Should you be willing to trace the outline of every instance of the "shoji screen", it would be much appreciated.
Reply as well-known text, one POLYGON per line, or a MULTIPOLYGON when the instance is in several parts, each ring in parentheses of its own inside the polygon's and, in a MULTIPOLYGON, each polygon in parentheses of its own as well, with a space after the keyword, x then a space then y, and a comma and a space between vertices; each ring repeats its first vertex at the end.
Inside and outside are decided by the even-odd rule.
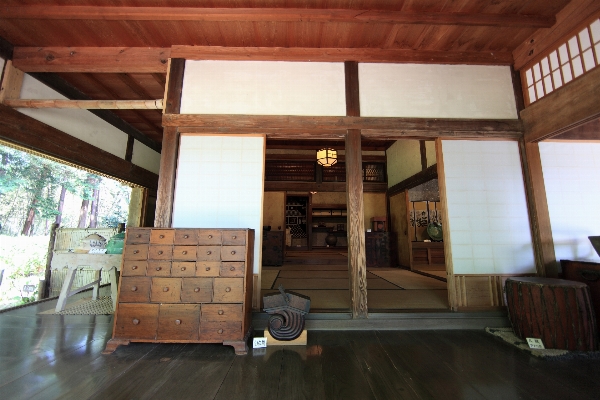
POLYGON ((600 204, 600 143, 587 143, 541 142, 539 146, 555 251, 557 260, 563 259, 574 260, 590 260, 599 261, 600 259, 588 240, 588 236, 600 236, 600 218, 599 214, 600 204))
POLYGON ((254 136, 212 135, 182 135, 180 145, 173 211, 173 228, 250 228, 255 230, 255 239, 254 272, 258 273, 261 260, 262 223, 265 138, 261 135, 254 136))
POLYGON ((512 274, 535 273, 535 264, 518 146, 517 142, 499 141, 481 141, 443 140, 442 145, 445 179, 448 223, 450 227, 444 227, 450 239, 453 268, 454 274, 512 274))

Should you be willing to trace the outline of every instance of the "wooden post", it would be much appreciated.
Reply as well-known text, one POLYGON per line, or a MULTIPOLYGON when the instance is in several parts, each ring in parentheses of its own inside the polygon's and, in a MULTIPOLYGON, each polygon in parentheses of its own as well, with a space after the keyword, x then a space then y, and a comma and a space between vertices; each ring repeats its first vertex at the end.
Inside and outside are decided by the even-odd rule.
POLYGON ((56 238, 56 231, 60 225, 57 223, 52 223, 51 227, 48 247, 47 254, 47 259, 45 273, 45 282, 43 287, 40 291, 40 295, 41 299, 48 298, 50 293, 51 269, 51 264, 53 256, 53 252, 56 238))
POLYGON ((4 71, 0 88, 0 103, 1 103, 7 100, 15 99, 19 99, 21 90, 24 73, 20 70, 14 67, 11 60, 7 60, 4 71))
POLYGON ((348 258, 350 273, 350 286, 353 318, 368 318, 367 300, 366 257, 364 223, 363 187, 362 174, 361 135, 359 130, 348 130, 346 137, 345 155, 348 219, 348 258))
MULTIPOLYGON (((171 227, 172 221, 172 210, 174 195, 174 189, 176 174, 176 169, 179 146, 179 132, 177 127, 165 127, 163 137, 157 196, 156 211, 154 225, 156 227, 171 227)), ((170 59, 165 96, 165 106, 163 110, 165 114, 177 114, 180 112, 183 78, 185 63, 185 59, 170 59)))
POLYGON ((129 209, 127 225, 129 227, 141 227, 143 224, 143 213, 145 193, 146 189, 139 187, 133 187, 131 193, 131 197, 129 205, 129 209))

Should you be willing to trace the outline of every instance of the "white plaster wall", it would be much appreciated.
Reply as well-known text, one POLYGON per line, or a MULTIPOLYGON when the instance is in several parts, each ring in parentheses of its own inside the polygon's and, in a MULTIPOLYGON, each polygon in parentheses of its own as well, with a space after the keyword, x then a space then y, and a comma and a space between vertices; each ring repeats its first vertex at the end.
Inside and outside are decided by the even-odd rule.
POLYGON ((447 209, 449 227, 444 226, 444 235, 450 239, 453 268, 454 274, 512 274, 535 273, 535 264, 518 146, 517 142, 501 141, 478 141, 444 140, 442 146, 445 177, 447 209))
POLYGON ((516 111, 510 68, 505 66, 450 65, 415 64, 359 63, 360 96, 361 116, 370 117, 458 118, 477 119, 518 119, 516 111))
POLYGON ((185 68, 181 109, 181 114, 232 114, 341 116, 346 115, 345 95, 344 63, 301 62, 255 61, 193 61, 187 60, 185 68))
POLYGON ((258 273, 261 263, 264 159, 265 138, 260 136, 181 135, 173 212, 173 228, 250 228, 255 230, 254 273, 258 273))
POLYGON ((140 142, 134 139, 134 144, 132 158, 132 163, 154 173, 158 174, 160 167, 160 162, 161 154, 152 149, 140 142))
POLYGON ((397 141, 386 150, 387 164, 388 188, 414 175, 422 170, 420 150, 420 144, 419 140, 404 139, 397 141))
POLYGON ((600 236, 600 215, 598 211, 600 207, 600 143, 576 143, 540 142, 539 146, 551 226, 557 260, 565 259, 572 260, 592 260, 599 263, 600 258, 589 242, 588 236, 600 236))
MULTIPOLYGON (((67 109, 17 109, 22 113, 103 150, 124 159, 127 145, 127 135, 113 126, 85 110, 67 109)), ((66 98, 25 73, 20 97, 24 99, 66 99, 66 98)))

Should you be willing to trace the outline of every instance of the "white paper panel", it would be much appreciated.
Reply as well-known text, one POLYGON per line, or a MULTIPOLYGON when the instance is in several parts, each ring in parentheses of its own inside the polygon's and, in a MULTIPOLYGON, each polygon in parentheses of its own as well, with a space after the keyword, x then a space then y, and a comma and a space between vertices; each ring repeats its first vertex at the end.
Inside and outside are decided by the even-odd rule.
POLYGON ((181 108, 181 114, 232 114, 342 116, 346 114, 344 64, 340 63, 255 61, 193 61, 187 60, 185 68, 181 108))
MULTIPOLYGON (((127 135, 123 132, 86 110, 66 109, 17 109, 22 113, 103 150, 124 159, 127 145, 127 135)), ((25 73, 21 93, 21 99, 68 99, 25 73)))
POLYGON ((157 174, 159 173, 160 165, 160 160, 161 154, 157 152, 138 141, 134 139, 134 145, 132 157, 132 163, 157 174))
POLYGON ((173 211, 173 228, 250 228, 255 230, 254 272, 258 273, 261 261, 264 154, 265 139, 261 136, 238 136, 182 135, 180 145, 173 211))
POLYGON ((600 236, 600 217, 598 211, 600 207, 600 143, 573 143, 541 142, 539 146, 548 206, 556 256, 557 260, 565 259, 570 260, 592 260, 598 262, 600 259, 588 240, 588 236, 600 236))
POLYGON ((372 117, 460 118, 475 119, 516 119, 517 117, 510 67, 500 66, 451 65, 414 64, 359 63, 360 96, 361 116, 372 117))
POLYGON ((489 141, 452 141, 442 140, 449 227, 443 227, 450 238, 454 274, 518 274, 535 272, 535 264, 518 146, 517 142, 489 141))

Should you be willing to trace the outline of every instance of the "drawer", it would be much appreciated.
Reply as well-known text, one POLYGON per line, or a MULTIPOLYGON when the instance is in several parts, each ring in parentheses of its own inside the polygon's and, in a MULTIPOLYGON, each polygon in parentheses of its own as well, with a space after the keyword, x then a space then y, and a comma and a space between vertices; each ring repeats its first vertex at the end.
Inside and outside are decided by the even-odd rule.
POLYGON ((148 256, 149 259, 162 260, 168 260, 172 259, 173 251, 173 247, 169 245, 153 245, 149 247, 148 256))
POLYGON ((193 229, 175 229, 174 242, 172 242, 176 245, 198 245, 198 239, 197 230, 193 229))
POLYGON ((184 260, 195 261, 197 253, 197 246, 189 246, 177 245, 173 247, 173 254, 172 256, 173 260, 184 260))
POLYGON ((244 296, 243 284, 244 280, 243 278, 215 278, 213 286, 213 303, 232 303, 243 302, 244 296))
POLYGON ((221 245, 221 232, 222 231, 218 230, 203 229, 198 231, 198 244, 203 245, 221 245))
POLYGON ((150 299, 151 302, 166 303, 179 303, 181 294, 181 282, 182 278, 156 278, 152 278, 152 283, 150 299))
POLYGON ((245 273, 245 262, 223 262, 220 268, 220 276, 225 277, 244 277, 245 273))
POLYGON ((118 301, 126 303, 147 303, 150 299, 151 278, 145 277, 122 277, 121 281, 121 285, 119 289, 119 294, 118 301))
POLYGON ((242 321, 243 317, 243 313, 242 304, 203 304, 201 312, 201 321, 242 321))
POLYGON ((222 244, 229 246, 237 246, 246 244, 246 231, 231 231, 227 230, 222 232, 222 244))
POLYGON ((145 244, 133 244, 124 246, 123 255, 124 260, 143 260, 147 259, 149 245, 145 244))
POLYGON ((152 229, 150 237, 150 243, 153 244, 171 245, 174 241, 174 237, 175 231, 171 229, 152 229))
POLYGON ((213 278, 183 278, 182 284, 181 301, 185 303, 208 303, 212 301, 213 289, 213 278))
POLYGON ((170 276, 171 272, 171 262, 167 261, 148 261, 147 276, 151 276, 166 277, 170 276))
POLYGON ((127 228, 125 244, 144 244, 149 243, 150 237, 150 229, 127 228))
POLYGON ((171 269, 171 277, 191 277, 195 276, 196 272, 196 262, 177 262, 173 261, 171 269))
POLYGON ((198 246, 197 251, 197 261, 220 261, 221 253, 221 246, 198 246))
POLYGON ((119 303, 114 329, 114 337, 125 339, 155 339, 157 333, 159 306, 154 304, 127 304, 119 303))
POLYGON ((199 261, 195 264, 197 265, 196 272, 196 276, 211 277, 215 277, 219 276, 221 263, 218 261, 203 261, 201 262, 199 261))
POLYGON ((145 276, 147 268, 147 261, 141 260, 129 260, 124 262, 121 270, 121 276, 145 276))
POLYGON ((198 340, 199 328, 200 304, 161 304, 158 315, 158 328, 157 339, 162 340, 198 340))
POLYGON ((217 342, 233 340, 242 340, 244 335, 243 335, 241 322, 235 322, 231 321, 223 322, 203 322, 200 323, 200 340, 208 340, 217 342))
POLYGON ((221 249, 221 260, 226 261, 245 261, 246 251, 246 246, 222 246, 221 249))

